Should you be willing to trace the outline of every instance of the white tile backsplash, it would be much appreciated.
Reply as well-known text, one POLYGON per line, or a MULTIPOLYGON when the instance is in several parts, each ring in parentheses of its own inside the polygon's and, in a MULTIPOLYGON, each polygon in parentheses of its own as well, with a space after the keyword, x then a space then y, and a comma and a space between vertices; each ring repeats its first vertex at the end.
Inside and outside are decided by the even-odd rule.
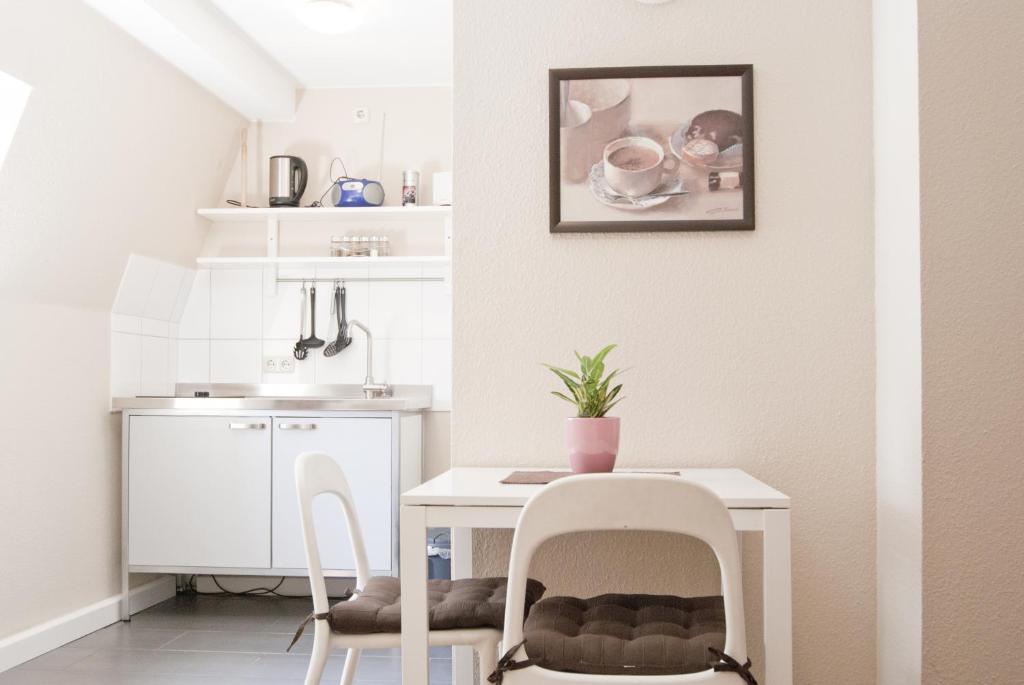
POLYGON ((210 294, 210 337, 214 339, 259 339, 261 335, 262 281, 262 269, 224 269, 211 271, 210 294))
POLYGON ((208 339, 210 335, 210 292, 211 272, 207 270, 198 270, 195 275, 180 318, 178 322, 179 330, 179 337, 183 339, 208 339))
POLYGON ((442 282, 426 282, 422 284, 423 294, 423 303, 422 310, 423 324, 422 335, 424 339, 446 339, 451 337, 451 296, 446 283, 442 282))
POLYGON ((145 318, 140 319, 140 335, 166 338, 170 337, 170 324, 165 320, 160 320, 145 318))
POLYGON ((181 283, 186 274, 186 270, 176 265, 158 261, 156 277, 150 290, 142 316, 146 318, 167 321, 172 319, 181 283))
MULTIPOLYGON (((365 376, 366 340, 361 330, 349 329, 354 342, 335 357, 323 357, 323 349, 311 350, 307 359, 295 362, 296 371, 288 374, 264 373, 264 356, 290 357, 299 332, 300 283, 279 283, 276 294, 267 293, 262 269, 193 270, 134 255, 130 258, 111 320, 111 382, 114 395, 165 394, 173 391, 173 382, 341 384, 361 384, 365 376)), ((375 338, 375 379, 395 384, 433 384, 436 410, 449 410, 451 393, 451 296, 448 282, 413 282, 345 282, 348 320, 360 320, 370 328, 375 338)), ((419 267, 375 265, 318 269, 317 312, 317 336, 329 342, 335 337, 332 279, 361 278, 368 276, 418 277, 425 272, 419 267)), ((282 269, 279 276, 291 278, 314 277, 313 270, 282 269)))
POLYGON ((262 362, 261 357, 261 340, 212 340, 210 344, 210 383, 259 383, 261 379, 262 362))
POLYGON ((141 336, 141 372, 140 395, 164 395, 171 394, 172 378, 169 372, 169 351, 170 341, 166 338, 159 337, 141 336))
POLYGON ((141 336, 135 334, 111 332, 111 373, 111 397, 131 397, 139 394, 141 386, 142 355, 141 348, 141 336))
POLYGON ((374 355, 374 378, 378 381, 385 381, 391 384, 420 384, 422 380, 422 371, 423 365, 421 340, 375 340, 374 355))
POLYGON ((178 339, 177 344, 177 382, 186 383, 210 383, 210 352, 211 342, 207 340, 194 340, 178 339))
POLYGON ((315 365, 315 382, 322 384, 363 384, 365 376, 366 356, 366 342, 361 332, 352 333, 353 340, 350 345, 343 350, 338 355, 329 358, 320 353, 310 355, 315 365))
POLYGON ((141 321, 140 317, 111 313, 111 330, 114 332, 141 334, 141 321))
POLYGON ((370 282, 369 287, 369 326, 375 338, 400 339, 420 339, 422 335, 422 312, 423 306, 422 283, 415 281, 407 282, 370 282))
POLYGON ((144 315, 149 297, 160 270, 161 263, 156 260, 136 254, 131 254, 128 259, 112 309, 113 313, 118 314, 140 317, 144 315))
POLYGON ((170 320, 175 324, 180 323, 186 307, 194 284, 196 280, 197 271, 193 269, 184 269, 184 271, 175 301, 170 320))

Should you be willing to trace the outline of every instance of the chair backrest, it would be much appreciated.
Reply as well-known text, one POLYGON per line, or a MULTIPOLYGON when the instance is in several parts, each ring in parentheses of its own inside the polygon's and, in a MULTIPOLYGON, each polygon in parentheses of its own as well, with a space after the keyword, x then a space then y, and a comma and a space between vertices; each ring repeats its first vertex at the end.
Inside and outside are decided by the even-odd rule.
POLYGON ((725 652, 742 663, 747 659, 740 561, 737 537, 728 509, 710 489, 676 475, 642 474, 590 474, 560 479, 542 489, 527 502, 518 520, 512 544, 503 643, 507 649, 523 640, 524 602, 527 577, 531 559, 544 541, 562 534, 586 531, 641 530, 680 533, 700 539, 712 549, 719 563, 726 621, 725 652))
POLYGON ((326 612, 329 608, 323 571, 317 541, 313 511, 313 501, 319 494, 335 495, 340 502, 346 523, 356 566, 356 588, 363 588, 370 577, 368 559, 354 501, 342 468, 327 454, 316 452, 307 452, 299 455, 295 464, 295 476, 306 559, 309 571, 314 610, 318 613, 326 612))

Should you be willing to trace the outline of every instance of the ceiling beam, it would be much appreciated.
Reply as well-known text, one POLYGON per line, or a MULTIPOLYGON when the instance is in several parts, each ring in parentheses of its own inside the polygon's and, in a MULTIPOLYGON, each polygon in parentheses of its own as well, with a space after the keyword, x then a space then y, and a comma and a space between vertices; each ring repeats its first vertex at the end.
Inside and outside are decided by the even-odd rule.
POLYGON ((268 121, 290 121, 294 119, 298 84, 295 78, 264 52, 236 25, 206 0, 83 0, 89 5, 248 119, 268 121))

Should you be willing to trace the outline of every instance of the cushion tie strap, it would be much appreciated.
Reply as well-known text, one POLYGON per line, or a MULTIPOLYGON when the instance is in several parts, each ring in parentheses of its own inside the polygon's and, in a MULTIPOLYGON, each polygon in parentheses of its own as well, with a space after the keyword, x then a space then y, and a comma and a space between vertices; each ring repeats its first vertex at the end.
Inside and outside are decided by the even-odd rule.
POLYGON ((708 647, 708 651, 719 661, 713 665, 714 672, 733 672, 738 674, 744 681, 748 685, 758 685, 753 675, 750 670, 751 662, 748 657, 744 664, 740 664, 736 659, 713 647, 708 647))
POLYGON ((510 649, 498 660, 497 667, 486 679, 495 685, 501 685, 503 681, 503 676, 504 672, 522 669, 533 665, 535 661, 528 659, 516 662, 513 658, 514 654, 525 644, 525 639, 510 649))
POLYGON ((327 620, 328 616, 328 613, 311 613, 305 617, 305 618, 298 628, 291 642, 285 652, 289 652, 292 647, 296 644, 302 635, 307 625, 314 620, 327 620))
MULTIPOLYGON (((328 620, 329 612, 317 613, 312 612, 306 616, 298 628, 291 642, 286 650, 287 653, 298 641, 301 637, 307 625, 314 620, 328 620)), ((342 596, 341 601, 348 601, 354 594, 352 590, 349 590, 342 596)))

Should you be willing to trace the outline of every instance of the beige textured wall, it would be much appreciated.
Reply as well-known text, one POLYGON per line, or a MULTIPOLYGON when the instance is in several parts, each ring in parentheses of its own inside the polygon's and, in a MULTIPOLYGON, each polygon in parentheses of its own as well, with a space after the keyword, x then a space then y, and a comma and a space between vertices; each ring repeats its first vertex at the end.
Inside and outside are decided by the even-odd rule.
MULTIPOLYGON (((539 362, 569 362, 573 348, 592 351, 608 341, 621 344, 610 361, 633 368, 626 377, 621 465, 740 466, 793 497, 796 682, 802 685, 862 685, 875 681, 874 382, 870 1, 678 2, 653 7, 620 0, 498 1, 458 0, 455 10, 455 153, 456 189, 455 248, 453 462, 459 465, 565 465, 561 428, 568 408, 546 393, 556 385, 539 362), (758 226, 754 233, 550 236, 547 230, 547 69, 553 67, 738 63, 755 64, 758 226)), ((556 592, 594 593, 606 589, 704 592, 714 587, 706 555, 694 560, 691 546, 671 547, 652 535, 587 550, 580 541, 553 545, 534 570, 556 592)), ((759 540, 749 535, 746 551, 752 655, 760 663, 759 540)), ((481 572, 502 572, 509 536, 478 535, 477 561, 481 572)))
POLYGON ((0 297, 5 325, 0 347, 2 358, 0 412, 5 444, 0 454, 0 638, 119 592, 120 468, 118 420, 109 413, 109 312, 128 254, 134 252, 188 264, 198 252, 205 228, 193 208, 214 202, 230 167, 241 118, 76 0, 0 0, 0 69, 35 87, 0 174, 0 297))
POLYGON ((905 685, 921 683, 921 560, 922 556, 921 481, 921 338, 920 227, 917 31, 917 0, 875 0, 873 4, 875 197, 876 298, 877 534, 877 633, 878 685, 905 685))
POLYGON ((1021 682, 1024 659, 1019 643, 1024 619, 1024 554, 1020 545, 1024 515, 1024 460, 1020 459, 1024 436, 1024 234, 1020 225, 1024 210, 1024 168, 1020 161, 1024 132, 1020 122, 1024 99, 1019 56, 1024 14, 1019 1, 1005 0, 966 4, 950 0, 919 0, 920 53, 921 223, 923 326, 923 408, 924 632, 923 681, 926 685, 1021 682))

